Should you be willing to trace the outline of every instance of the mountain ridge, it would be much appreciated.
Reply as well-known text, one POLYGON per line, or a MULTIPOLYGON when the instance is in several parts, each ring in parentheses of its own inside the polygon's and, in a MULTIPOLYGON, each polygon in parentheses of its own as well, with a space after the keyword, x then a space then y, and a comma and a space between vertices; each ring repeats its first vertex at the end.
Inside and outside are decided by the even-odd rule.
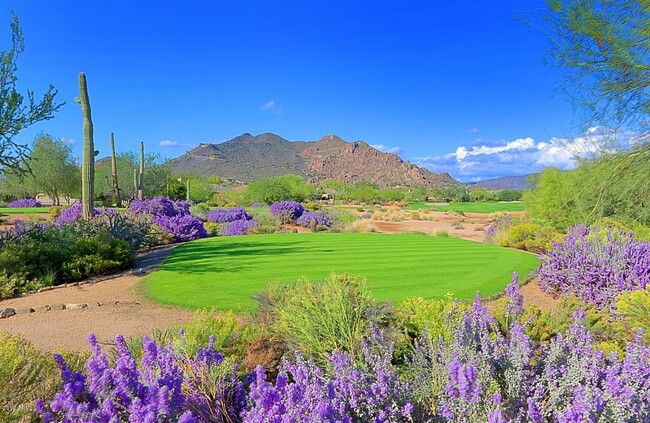
POLYGON ((348 183, 367 182, 376 184, 381 187, 422 185, 433 188, 461 185, 447 173, 438 174, 417 166, 394 154, 381 152, 363 141, 348 142, 335 135, 327 135, 316 141, 289 141, 273 133, 265 133, 255 136, 248 133, 244 133, 232 139, 218 144, 204 143, 177 158, 170 160, 173 173, 196 173, 205 177, 215 174, 223 178, 230 178, 247 183, 260 178, 280 176, 291 173, 301 176, 312 182, 328 180, 337 180, 348 183))

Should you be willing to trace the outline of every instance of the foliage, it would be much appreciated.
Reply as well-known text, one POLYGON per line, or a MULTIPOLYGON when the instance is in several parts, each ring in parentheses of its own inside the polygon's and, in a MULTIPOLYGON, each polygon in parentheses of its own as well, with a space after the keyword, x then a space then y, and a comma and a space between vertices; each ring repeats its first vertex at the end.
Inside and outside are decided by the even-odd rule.
POLYGON ((189 241, 207 237, 208 235, 202 221, 190 214, 188 202, 173 201, 166 197, 161 196, 157 196, 151 199, 139 200, 133 200, 130 209, 131 213, 138 214, 145 214, 153 217, 153 222, 162 228, 168 234, 172 235, 177 242, 189 241))
MULTIPOLYGON (((172 196, 171 189, 174 182, 179 183, 172 177, 171 168, 167 161, 160 154, 145 154, 145 160, 144 187, 147 196, 166 195, 172 196)), ((137 155, 133 152, 123 152, 116 154, 116 159, 118 178, 118 184, 123 195, 123 199, 131 198, 132 199, 137 198, 137 193, 134 184, 133 176, 135 171, 139 171, 139 152, 137 155)), ((95 190, 97 195, 115 201, 113 189, 112 170, 110 161, 107 161, 101 165, 96 167, 95 176, 95 190)), ((181 199, 185 199, 184 191, 181 197, 181 199)))
POLYGON ((311 211, 304 211, 296 220, 296 224, 305 227, 310 227, 312 221, 316 221, 317 224, 323 227, 327 227, 331 226, 331 224, 326 213, 323 211, 319 212, 311 211))
POLYGON ((13 208, 34 207, 42 207, 42 204, 38 201, 34 199, 28 198, 23 198, 25 199, 21 199, 15 200, 7 204, 7 207, 13 208))
POLYGON ((304 212, 304 208, 301 203, 294 201, 278 201, 271 204, 270 209, 271 215, 277 219, 283 224, 288 224, 293 222, 301 216, 304 212))
POLYGON ((25 97, 16 90, 17 76, 17 60, 25 48, 23 34, 17 15, 12 12, 12 21, 10 25, 12 35, 10 51, 0 51, 0 169, 4 172, 8 172, 23 175, 29 171, 26 162, 29 151, 28 146, 19 144, 14 141, 14 137, 24 129, 38 122, 52 119, 54 113, 58 111, 64 103, 55 103, 57 91, 51 84, 39 102, 35 101, 33 91, 27 90, 27 101, 25 105, 25 97))
POLYGON ((650 342, 650 287, 643 290, 639 290, 631 292, 624 292, 620 294, 616 303, 616 314, 624 319, 625 323, 631 330, 635 331, 639 329, 643 330, 643 335, 646 342, 650 342))
MULTIPOLYGON (((59 214, 54 223, 57 226, 67 225, 71 225, 78 221, 82 218, 83 214, 83 207, 81 203, 76 203, 63 209, 59 214)), ((96 210, 93 212, 98 215, 99 211, 96 210)))
MULTIPOLYGON (((51 357, 39 351, 21 335, 15 336, 0 333, 0 377, 3 382, 0 386, 0 420, 7 423, 16 422, 34 421, 36 417, 34 405, 38 398, 47 397, 53 397, 55 392, 59 389, 59 377, 53 367, 51 357)), ((67 359, 73 368, 79 369, 82 365, 83 354, 66 354, 67 359)))
POLYGON ((127 421, 134 422, 157 421, 177 421, 182 423, 237 420, 245 404, 243 385, 236 377, 235 369, 231 369, 220 354, 214 352, 212 340, 205 348, 200 348, 194 356, 189 356, 180 348, 175 348, 170 345, 163 347, 148 339, 143 339, 143 355, 139 366, 128 349, 123 337, 116 337, 118 357, 112 366, 94 337, 90 335, 89 340, 93 353, 87 364, 87 375, 70 370, 62 356, 55 354, 55 360, 61 372, 63 388, 48 405, 39 400, 37 410, 44 422, 67 421, 127 421))
POLYGON ((571 228, 565 242, 555 244, 544 260, 540 269, 540 286, 547 292, 554 295, 574 294, 588 303, 593 303, 600 308, 612 307, 621 291, 631 291, 645 288, 650 282, 650 243, 636 241, 633 235, 615 230, 596 230, 579 225, 571 228))
POLYGON ((301 202, 305 200, 312 199, 315 195, 316 187, 304 181, 300 176, 290 174, 272 178, 263 178, 250 183, 244 193, 245 204, 260 203, 272 204, 270 203, 286 200, 291 200, 301 202))
POLYGON ((219 229, 219 234, 225 236, 234 236, 245 235, 260 225, 256 220, 241 220, 237 220, 233 222, 222 224, 219 229))
POLYGON ((401 381, 391 365, 392 347, 383 340, 375 342, 364 342, 361 347, 363 358, 363 364, 358 364, 350 354, 337 352, 329 356, 324 366, 320 367, 312 360, 305 360, 302 354, 295 352, 294 362, 285 359, 279 368, 280 372, 275 383, 270 383, 263 368, 259 366, 255 372, 255 378, 251 385, 250 398, 252 405, 244 414, 244 422, 292 421, 363 422, 390 422, 411 421, 412 406, 408 401, 408 386, 401 381))
POLYGON ((207 220, 211 222, 220 223, 226 223, 233 222, 239 220, 250 220, 251 216, 247 214, 244 208, 240 206, 236 207, 232 207, 227 209, 216 209, 212 210, 207 213, 207 220))
POLYGON ((546 18, 552 29, 550 35, 552 55, 558 65, 567 68, 569 72, 569 84, 564 88, 575 101, 586 110, 589 118, 586 126, 592 126, 594 121, 598 124, 608 124, 612 127, 626 126, 641 133, 648 133, 648 117, 650 106, 648 72, 650 68, 650 46, 647 41, 650 36, 650 10, 645 0, 589 0, 585 1, 569 0, 548 0, 550 7, 546 18))
POLYGON ((29 159, 29 165, 32 174, 24 183, 32 183, 39 192, 43 192, 53 199, 53 205, 60 205, 60 196, 67 198, 80 195, 81 189, 81 174, 72 152, 72 147, 61 140, 57 140, 49 135, 41 134, 34 141, 29 159))
POLYGON ((169 234, 173 235, 177 242, 182 242, 194 240, 207 237, 208 233, 204 227, 202 221, 195 217, 190 215, 177 215, 172 217, 164 216, 158 216, 154 217, 153 221, 164 229, 169 234))
POLYGON ((278 287, 276 292, 261 299, 258 295, 258 300, 270 302, 272 313, 278 317, 272 327, 292 346, 322 364, 328 354, 334 351, 346 352, 354 356, 358 350, 362 338, 367 335, 371 325, 383 323, 387 316, 387 311, 374 301, 365 287, 365 281, 345 275, 332 274, 321 283, 302 280, 295 285, 278 287))

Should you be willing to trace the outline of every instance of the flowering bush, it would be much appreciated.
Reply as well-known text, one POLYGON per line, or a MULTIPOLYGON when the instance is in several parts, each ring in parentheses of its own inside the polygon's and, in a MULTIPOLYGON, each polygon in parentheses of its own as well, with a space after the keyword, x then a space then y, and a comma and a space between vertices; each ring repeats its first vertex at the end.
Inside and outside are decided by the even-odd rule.
POLYGON ((312 221, 315 220, 318 225, 322 226, 329 227, 331 224, 326 213, 324 212, 304 211, 299 218, 296 219, 296 224, 306 227, 310 226, 312 221))
POLYGON ((304 213, 304 208, 301 203, 294 201, 281 201, 275 202, 270 206, 270 212, 272 216, 280 220, 281 223, 286 224, 291 223, 300 217, 304 213))
POLYGON ((195 217, 190 215, 177 215, 175 216, 157 216, 153 218, 154 222, 163 228, 166 233, 173 235, 177 242, 181 242, 195 240, 209 236, 202 221, 195 217))
POLYGON ((134 213, 146 213, 155 216, 167 216, 169 217, 183 215, 190 215, 189 206, 188 202, 173 201, 166 197, 162 196, 156 196, 151 199, 139 200, 134 200, 131 204, 130 211, 134 213))
POLYGON ((38 207, 42 207, 42 204, 38 201, 34 199, 26 198, 24 199, 20 199, 13 201, 8 204, 7 203, 7 207, 14 208, 23 208, 38 207))
POLYGON ((245 404, 243 385, 236 377, 236 367, 230 371, 219 370, 223 364, 223 356, 213 351, 213 337, 206 348, 200 348, 192 359, 179 350, 169 345, 163 348, 148 338, 143 339, 143 355, 139 366, 127 348, 124 338, 119 335, 116 339, 118 357, 112 367, 108 358, 102 351, 94 336, 90 334, 89 339, 93 353, 87 364, 87 374, 71 371, 58 353, 54 358, 61 371, 63 388, 48 405, 39 400, 36 407, 39 415, 46 422, 165 422, 208 422, 237 420, 245 404))
POLYGON ((359 366, 349 353, 332 353, 326 371, 316 365, 313 359, 305 360, 300 353, 295 352, 295 363, 285 359, 279 368, 280 372, 274 384, 267 381, 264 369, 259 365, 255 372, 255 380, 251 383, 250 401, 252 405, 244 414, 244 421, 252 423, 276 421, 289 422, 389 422, 410 421, 413 406, 407 401, 408 385, 402 383, 391 365, 392 345, 372 344, 364 342, 362 349, 364 364, 359 366))
POLYGON ((232 236, 243 235, 247 234, 249 230, 260 225, 256 220, 250 220, 242 219, 221 225, 219 229, 219 233, 224 236, 232 236))
MULTIPOLYGON (((80 220, 83 216, 83 205, 80 203, 75 203, 69 207, 64 209, 55 220, 55 225, 59 227, 62 225, 71 225, 80 220)), ((94 209, 92 214, 95 216, 100 214, 100 210, 94 209)))
POLYGON ((190 214, 189 204, 186 202, 174 201, 162 196, 157 196, 149 200, 135 200, 131 206, 130 211, 135 214, 148 214, 153 216, 153 221, 166 231, 167 234, 173 235, 176 241, 180 242, 193 240, 209 236, 201 220, 195 217, 190 214))
POLYGON ((225 223, 234 222, 240 220, 250 220, 253 218, 249 215, 248 215, 243 207, 233 207, 226 209, 214 209, 207 213, 207 220, 211 222, 220 223, 225 223))
POLYGON ((545 258, 540 270, 540 286, 547 292, 554 295, 572 294, 577 296, 587 303, 592 303, 601 308, 612 307, 621 291, 632 291, 646 288, 650 283, 650 242, 635 241, 634 235, 612 229, 599 230, 578 225, 571 228, 565 242, 554 244, 552 249, 545 258))

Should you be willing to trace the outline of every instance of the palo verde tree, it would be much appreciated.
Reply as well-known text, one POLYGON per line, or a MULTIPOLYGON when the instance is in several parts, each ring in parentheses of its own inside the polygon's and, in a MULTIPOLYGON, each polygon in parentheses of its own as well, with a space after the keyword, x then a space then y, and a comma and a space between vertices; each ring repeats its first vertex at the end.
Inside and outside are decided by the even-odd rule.
POLYGON ((57 91, 51 84, 40 101, 36 101, 33 92, 27 89, 26 98, 16 90, 17 75, 16 77, 18 56, 24 51, 24 39, 17 15, 12 12, 13 19, 10 25, 12 35, 10 49, 6 51, 0 51, 0 171, 23 175, 30 170, 25 160, 29 153, 29 146, 15 141, 16 135, 24 129, 40 121, 52 119, 54 113, 65 103, 56 103, 55 98, 57 91))
POLYGON ((31 154, 28 162, 33 174, 25 179, 24 183, 33 183, 39 192, 45 192, 52 200, 54 205, 60 205, 60 196, 68 198, 79 195, 81 185, 80 180, 80 170, 73 156, 71 147, 62 141, 56 139, 49 135, 41 134, 34 141, 31 154))
POLYGON ((587 111, 587 126, 606 125, 613 128, 624 127, 647 137, 650 126, 650 32, 650 3, 646 0, 548 0, 549 10, 546 19, 550 26, 551 53, 557 64, 567 68, 569 72, 568 83, 564 88, 577 103, 587 111))

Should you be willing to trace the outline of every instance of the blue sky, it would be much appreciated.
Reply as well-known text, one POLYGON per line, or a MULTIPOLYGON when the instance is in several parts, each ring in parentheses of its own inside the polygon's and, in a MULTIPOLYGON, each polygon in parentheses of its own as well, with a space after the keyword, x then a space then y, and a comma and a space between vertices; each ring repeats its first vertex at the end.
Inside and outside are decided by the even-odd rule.
POLYGON ((101 157, 108 154, 109 132, 115 132, 117 151, 136 151, 141 139, 148 150, 173 158, 199 143, 224 141, 246 132, 254 134, 273 132, 289 140, 315 140, 332 133, 348 141, 361 140, 438 172, 446 171, 463 181, 530 172, 546 165, 571 166, 572 160, 557 141, 576 134, 573 109, 559 89, 564 77, 561 70, 545 62, 548 44, 538 21, 546 4, 542 1, 452 2, 415 1, 338 1, 316 2, 294 1, 119 1, 4 0, 0 9, 0 50, 9 48, 11 9, 19 15, 27 46, 18 63, 19 90, 32 89, 39 95, 52 83, 59 91, 58 99, 67 102, 54 119, 37 125, 20 134, 18 140, 29 144, 41 130, 71 143, 78 154, 83 135, 80 107, 72 101, 78 95, 77 76, 81 70, 87 75, 95 128, 95 143, 101 157), (528 18, 538 24, 523 23, 528 18))

